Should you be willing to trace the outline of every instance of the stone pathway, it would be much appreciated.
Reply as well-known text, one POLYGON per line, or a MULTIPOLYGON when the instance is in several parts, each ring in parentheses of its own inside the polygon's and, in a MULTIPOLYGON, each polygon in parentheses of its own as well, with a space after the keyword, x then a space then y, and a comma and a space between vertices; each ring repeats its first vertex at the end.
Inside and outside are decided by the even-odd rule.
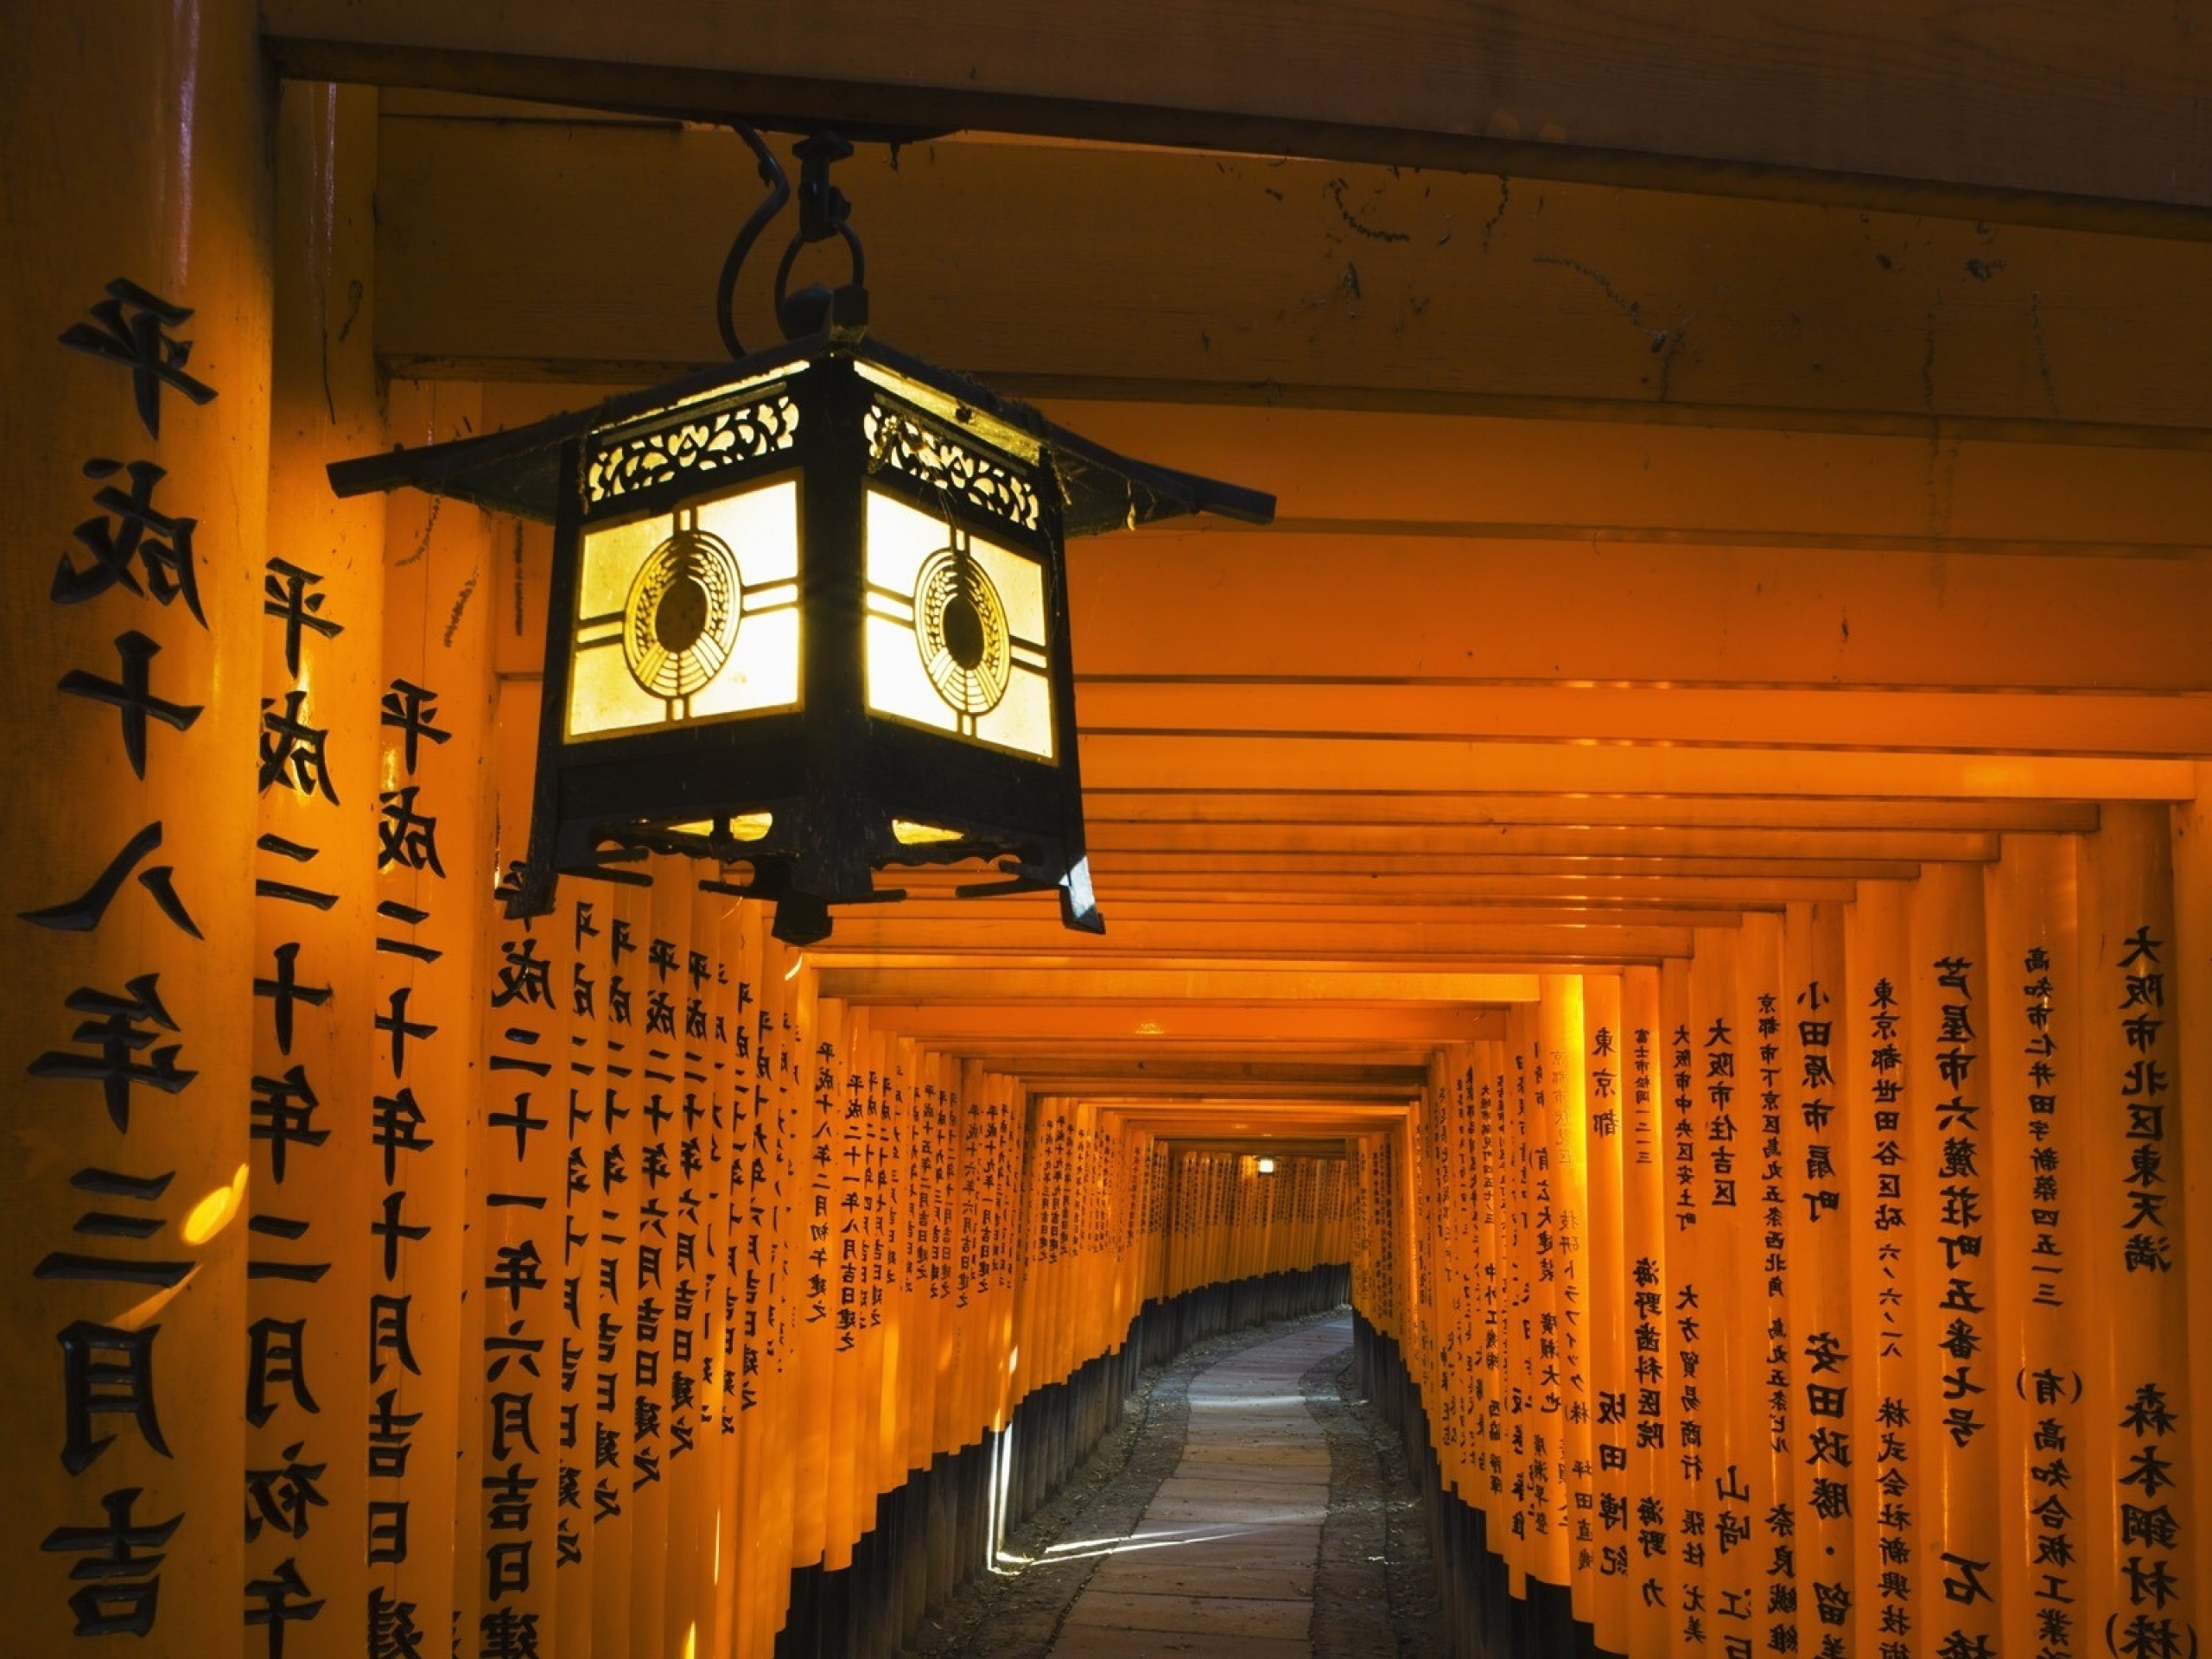
POLYGON ((1134 1655, 1203 1656, 1205 1659, 1311 1659, 1314 1581, 1330 1497, 1331 1449, 1300 1386, 1309 1370, 1350 1345, 1349 1317, 1315 1323, 1233 1354, 1192 1379, 1188 1389, 1188 1426, 1181 1459, 1126 1536, 1062 1541, 1051 1553, 1063 1560, 1102 1557, 1061 1625, 1051 1659, 1124 1659, 1134 1655))
POLYGON ((1076 1659, 1089 1656, 1243 1659, 1434 1659, 1439 1650, 1433 1573, 1421 1508, 1394 1437, 1370 1405, 1350 1394, 1350 1317, 1334 1316, 1207 1339, 1138 1382, 1118 1422, 1065 1488, 1006 1539, 1001 1572, 980 1574, 927 1618, 903 1651, 906 1659, 1076 1659))

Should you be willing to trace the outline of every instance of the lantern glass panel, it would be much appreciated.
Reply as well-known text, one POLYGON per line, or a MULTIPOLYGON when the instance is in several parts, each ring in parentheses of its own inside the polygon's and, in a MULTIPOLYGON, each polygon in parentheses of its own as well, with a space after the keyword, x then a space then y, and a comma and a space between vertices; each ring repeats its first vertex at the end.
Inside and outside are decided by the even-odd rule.
POLYGON ((873 712, 1050 761, 1055 756, 1045 569, 1039 562, 872 487, 867 491, 866 537, 868 707, 873 712))
POLYGON ((794 708, 799 702, 798 482, 789 476, 628 522, 592 527, 584 531, 575 613, 566 729, 570 741, 794 708))
POLYGON ((920 846, 949 844, 965 839, 962 831, 920 822, 894 817, 891 823, 894 840, 902 846, 920 846))
MULTIPOLYGON (((773 828, 773 814, 764 811, 735 815, 722 822, 721 827, 728 831, 731 839, 740 842, 754 842, 766 839, 773 828)), ((707 838, 715 834, 718 826, 714 821, 699 820, 668 825, 671 833, 707 838)))

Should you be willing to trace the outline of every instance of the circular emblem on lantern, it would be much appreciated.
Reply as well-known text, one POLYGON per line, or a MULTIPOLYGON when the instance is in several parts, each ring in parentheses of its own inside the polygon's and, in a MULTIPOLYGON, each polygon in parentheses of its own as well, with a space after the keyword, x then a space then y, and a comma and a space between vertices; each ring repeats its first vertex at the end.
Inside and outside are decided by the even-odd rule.
POLYGON ((929 679, 943 701, 957 713, 972 718, 990 712, 1002 699, 1008 683, 1011 639, 1003 605, 993 583, 974 558, 947 546, 929 556, 918 573, 913 600, 917 649, 929 679))
POLYGON ((736 556, 726 542, 694 526, 680 527, 643 563, 632 582, 625 607, 621 641, 627 668, 639 687, 653 696, 673 701, 690 696, 710 683, 730 658, 741 619, 741 579, 736 556))

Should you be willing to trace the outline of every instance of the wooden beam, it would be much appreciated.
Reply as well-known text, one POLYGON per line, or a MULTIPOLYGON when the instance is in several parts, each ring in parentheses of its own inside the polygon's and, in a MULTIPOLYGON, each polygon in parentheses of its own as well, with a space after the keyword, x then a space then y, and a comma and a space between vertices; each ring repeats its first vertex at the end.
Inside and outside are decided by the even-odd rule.
MULTIPOLYGON (((1320 534, 1680 544, 1694 547, 1923 552, 1932 549, 2039 554, 2188 555, 2208 543, 2202 518, 2190 510, 2212 469, 2202 449, 1974 440, 1926 425, 1906 435, 1464 416, 1431 410, 1415 412, 1055 398, 1045 405, 1056 420, 1131 453, 1160 453, 1210 475, 1259 480, 1279 495, 1278 528, 1320 534)), ((487 388, 487 410, 514 397, 530 419, 577 400, 575 390, 487 388)))
MULTIPOLYGON (((1909 880, 1918 865, 1883 861, 1699 860, 1686 869, 1665 859, 1608 860, 1596 866, 1578 858, 1484 859, 1407 854, 1388 858, 1300 858, 1278 855, 1119 855, 1101 890, 1137 899, 1283 904, 1342 903, 1460 907, 1611 907, 1634 910, 1778 909, 1791 902, 1849 902, 1859 880, 1909 880)), ((880 880, 909 893, 909 902, 950 899, 959 885, 988 875, 982 864, 944 869, 887 869, 880 880)), ((1002 900, 959 900, 955 917, 1002 900)))
POLYGON ((1367 824, 1133 824, 1107 822, 1089 825, 1088 843, 1102 868, 1124 853, 1273 854, 1355 856, 1401 855, 1589 858, 1595 857, 1907 861, 1993 861, 2001 837, 1988 833, 1912 830, 1603 828, 1367 824))
MULTIPOLYGON (((1792 905, 1844 905, 1859 893, 1854 883, 1808 880, 1709 880, 1711 892, 1681 892, 1686 882, 1669 882, 1663 878, 1597 880, 1577 889, 1563 880, 1549 893, 1484 893, 1477 882, 1441 876, 1342 876, 1330 885, 1311 876, 1250 876, 1247 878, 1191 878, 1173 887, 1156 879, 1116 876, 1098 893, 1116 916, 1136 916, 1162 901, 1208 910, 1230 907, 1246 917, 1257 902, 1294 903, 1317 920, 1333 920, 1351 908, 1389 917, 1412 913, 1452 920, 1528 920, 1548 915, 1564 924, 1610 923, 1660 927, 1726 927, 1725 918, 1751 912, 1776 914, 1792 905)), ((947 912, 947 925, 956 925, 968 910, 947 912)))
POLYGON ((1263 1052, 1274 1065, 1344 1067, 1422 1066, 1430 1059, 1433 1046, 1421 1043, 1265 1042, 1230 1039, 1212 1042, 1086 1041, 1039 1038, 1007 1039, 979 1034, 932 1041, 932 1048, 946 1056, 1032 1079, 1033 1068, 1040 1066, 1095 1072, 1117 1067, 1151 1069, 1234 1065, 1263 1052))
POLYGON ((1046 15, 1008 0, 980 0, 950 21, 942 9, 852 0, 762 0, 743 6, 645 0, 614 9, 582 0, 540 0, 527 8, 456 6, 442 0, 263 0, 264 36, 283 73, 715 117, 729 114, 1000 130, 1743 194, 1777 194, 1970 217, 2011 214, 2187 233, 2212 200, 2212 157, 2190 143, 2208 79, 2203 48, 2163 10, 2039 11, 2028 29, 2007 12, 1963 13, 1930 0, 1823 14, 1819 21, 1707 12, 1666 0, 1620 0, 1567 10, 1527 0, 1471 9, 1444 0, 1405 0, 1384 13, 1313 0, 1153 0, 1046 15))
POLYGON ((1173 1079, 1146 1077, 1122 1077, 1064 1073, 1052 1079, 1054 1093, 1083 1093, 1088 1098, 1137 1107, 1149 1102, 1197 1109, 1234 1107, 1249 1102, 1254 1111, 1274 1114, 1287 1098, 1303 1104, 1403 1115, 1426 1083, 1427 1069, 1391 1068, 1370 1078, 1324 1083, 1307 1077, 1282 1081, 1221 1079, 1173 1079))
MULTIPOLYGON (((880 945, 840 950, 820 945, 810 948, 808 959, 824 967, 868 968, 902 971, 1016 975, 1151 972, 1173 975, 1241 971, 1265 972, 1285 966, 1284 958, 1264 952, 1232 953, 1218 950, 1122 950, 1097 942, 1076 955, 1050 940, 1028 948, 999 949, 984 944, 880 945)), ((1579 961, 1557 953, 1515 955, 1472 948, 1450 961, 1408 956, 1362 957, 1341 953, 1310 956, 1290 965, 1332 976, 1415 976, 1511 973, 1548 974, 1567 971, 1611 971, 1624 965, 1649 965, 1668 959, 1656 955, 1619 963, 1598 957, 1579 961)))
POLYGON ((1321 1140, 1310 1137, 1301 1127, 1297 1134, 1279 1134, 1271 1130, 1257 1131, 1256 1141, 1251 1133, 1236 1139, 1208 1139, 1203 1134, 1179 1133, 1169 1143, 1173 1150, 1257 1154, 1280 1159, 1312 1158, 1340 1160, 1348 1155, 1347 1139, 1342 1135, 1321 1140))
MULTIPOLYGON (((1630 926, 1646 929, 1736 926, 1741 912, 1738 907, 1625 906, 1565 899, 1546 906, 1525 900, 1463 901, 1414 899, 1395 905, 1366 905, 1355 894, 1291 896, 1249 892, 1241 882, 1221 881, 1209 892, 1163 895, 1141 889, 1101 888, 1102 900, 1110 893, 1112 918, 1120 929, 1138 923, 1184 926, 1203 924, 1240 931, 1273 932, 1285 926, 1342 926, 1395 930, 1436 925, 1461 927, 1553 927, 1630 926)), ((976 901, 911 896, 891 918, 900 927, 959 930, 969 925, 1000 925, 1014 918, 1058 925, 1057 902, 1027 906, 997 899, 981 908, 976 901)))
POLYGON ((1347 1135, 1388 1129, 1402 1122, 1405 1108, 1395 1104, 1366 1104, 1338 1101, 1277 1101, 1198 1098, 1181 1101, 1156 1099, 1096 1103, 1118 1121, 1159 1134, 1274 1131, 1281 1135, 1347 1135))
POLYGON ((1503 1028, 1491 1013, 1476 1007, 1306 1002, 1245 1004, 1184 1001, 1160 1003, 1090 1001, 1051 1006, 1031 1001, 1001 1003, 971 1001, 973 994, 950 986, 927 1001, 876 1001, 869 1004, 872 1026, 950 1048, 982 1041, 1001 1046, 1035 1043, 1084 1046, 1124 1041, 1148 1049, 1201 1044, 1275 1049, 1279 1044, 1308 1047, 1333 1045, 1430 1046, 1503 1035, 1503 1028))
MULTIPOLYGON (((1084 950, 1084 956, 1102 964, 1117 957, 1249 960, 1286 956, 1313 961, 1439 965, 1478 963, 1486 957, 1582 963, 1645 962, 1689 955, 1692 928, 1621 925, 1603 916, 1586 925, 1498 923, 1471 912, 1463 922, 1397 924, 1384 918, 1355 917, 1329 923, 1280 923, 1243 927, 1222 918, 1115 922, 1109 912, 1109 938, 1084 950)), ((841 950, 865 953, 955 949, 976 958, 1009 954, 1028 957, 1070 950, 1069 938, 1053 916, 1023 916, 1007 907, 973 906, 957 918, 901 917, 899 906, 871 906, 838 917, 835 936, 841 950)))
MULTIPOLYGON (((1428 853, 1418 842, 1385 850, 1286 852, 1280 849, 1115 851, 1092 861, 1094 870, 1107 869, 1116 885, 1162 901, 1234 892, 1266 904, 1325 903, 1346 892, 1386 902, 1547 906, 1604 895, 1627 905, 1697 906, 1709 904, 1766 906, 1784 899, 1846 901, 1853 881, 1873 879, 1908 879, 1917 861, 1771 855, 1696 858, 1656 849, 1640 854, 1506 855, 1464 848, 1428 853)), ((925 868, 887 865, 878 874, 878 887, 896 886, 912 900, 965 900, 975 882, 999 876, 997 867, 980 861, 925 868)))
POLYGON ((1036 1058, 1021 1067, 1024 1082, 1049 1093, 1083 1093, 1086 1095, 1235 1095, 1243 1093, 1277 1099, 1286 1093, 1298 1093, 1312 1099, 1404 1099, 1418 1093, 1429 1077, 1429 1068, 1397 1063, 1281 1062, 1277 1059, 1179 1059, 1169 1054, 1154 1060, 1120 1055, 1068 1055, 1065 1058, 1036 1058))
POLYGON ((1358 1133, 1375 1128, 1388 1128, 1403 1121, 1408 1106, 1403 1103, 1325 1100, 1284 1095, 1274 1097, 1255 1095, 1216 1096, 1196 1092, 1180 1099, 1166 1099, 1152 1094, 1100 1097, 1094 1103, 1127 1121, 1170 1122, 1180 1118, 1204 1121, 1199 1115, 1211 1111, 1227 1112, 1243 1121, 1257 1121, 1263 1115, 1272 1122, 1325 1128, 1337 1133, 1358 1133))
MULTIPOLYGON (((1566 912, 1587 918, 1592 912, 1624 912, 1611 920, 1665 919, 1662 925, 1705 924, 1713 912, 1779 912, 1790 905, 1847 905, 1859 892, 1855 881, 1800 876, 1474 876, 1346 869, 1324 874, 1231 874, 1205 868, 1173 874, 1116 871, 1098 890, 1118 913, 1128 902, 1180 902, 1200 905, 1304 905, 1322 917, 1341 912, 1349 905, 1386 912, 1436 908, 1453 916, 1468 912, 1566 912)), ((948 887, 911 880, 900 871, 895 880, 912 898, 947 897, 948 887)), ((964 900, 948 918, 956 921, 974 906, 964 900)))
POLYGON ((1321 1001, 1465 1005, 1536 1001, 1536 976, 1488 973, 1315 973, 1294 963, 1237 970, 1185 971, 1107 969, 1046 970, 893 969, 845 966, 832 957, 820 972, 820 994, 850 1003, 905 1002, 955 995, 998 1003, 1081 1001, 1088 1000, 1132 1001, 1164 1006, 1187 999, 1222 1001, 1321 1001))
POLYGON ((1718 688, 1669 683, 1529 684, 1429 680, 1384 683, 1332 678, 1324 674, 1313 679, 1084 677, 1077 688, 1084 733, 1131 734, 1158 732, 1328 734, 1658 743, 1668 745, 2165 756, 2212 754, 2212 695, 1879 691, 1827 687, 1718 688))
MULTIPOLYGON (((1019 393, 1697 422, 1935 437, 2099 435, 2107 441, 2202 444, 2212 412, 2204 379, 2212 324, 2174 297, 2212 287, 2212 245, 1766 202, 1525 182, 1308 161, 946 141, 858 165, 844 181, 869 252, 874 328, 904 346, 1019 393)), ((731 132, 601 123, 388 118, 378 159, 378 350, 397 372, 421 376, 648 380, 722 359, 712 307, 715 279, 743 206, 759 193, 751 158, 731 132)), ((747 340, 772 339, 766 268, 741 291, 747 340)), ((1358 517, 1389 517, 1388 497, 1370 495, 1358 517)))
POLYGON ((1992 800, 1809 799, 1787 797, 1533 796, 1414 791, 1351 791, 1319 789, 1288 791, 1111 790, 1086 786, 1084 805, 1087 823, 1326 823, 1472 825, 1484 824, 1610 827, 1918 830, 1948 831, 2084 834, 2094 832, 2100 817, 2094 803, 1992 800))
POLYGON ((1517 789, 1548 794, 1599 791, 1738 794, 1756 789, 1819 796, 2009 797, 2017 798, 2172 800, 2191 798, 2196 781, 2188 760, 2000 755, 1969 756, 1748 748, 1724 750, 1339 737, 1101 736, 1082 742, 1083 776, 1107 786, 1290 788, 1322 780, 1338 788, 1517 789))
MULTIPOLYGON (((1910 879, 1898 873, 1919 868, 1910 864, 1821 865, 1808 876, 1798 864, 1717 864, 1688 874, 1675 874, 1658 861, 1637 864, 1632 874, 1587 874, 1574 860, 1512 861, 1522 869, 1492 874, 1487 863, 1407 856, 1412 868, 1349 859, 1280 868, 1224 868, 1207 859, 1160 857, 1177 868, 1150 869, 1116 867, 1109 882, 1114 894, 1143 901, 1204 901, 1280 905, 1359 904, 1470 908, 1616 908, 1637 911, 1777 910, 1791 902, 1849 902, 1860 879, 1910 879)), ((949 870, 886 870, 882 882, 905 891, 910 901, 954 899, 957 885, 985 873, 980 865, 949 870)))
MULTIPOLYGON (((1099 677, 1478 680, 1498 682, 1876 688, 1972 692, 2033 687, 2091 693, 2212 691, 2212 559, 2023 558, 1879 551, 1792 552, 1754 549, 1175 531, 1077 542, 1068 556, 1077 670, 1099 677)), ((1831 777, 1824 795, 2012 795, 2054 791, 1837 785, 1863 770, 1840 755, 1815 760, 1831 777)), ((1351 788, 1354 784, 1313 771, 1274 783, 1192 776, 1184 787, 1351 788)), ((1528 787, 1478 772, 1429 775, 1407 787, 1504 792, 1528 787)), ((1586 780, 1565 788, 1602 792, 1705 793, 1665 783, 1607 783, 1594 764, 1586 780)), ((1763 760, 1723 794, 1792 794, 1796 786, 1761 782, 1763 760)), ((1171 779, 1111 778, 1085 764, 1087 785, 1164 787, 1171 779)), ((2077 800, 2104 798, 2102 785, 2055 793, 2077 800)))

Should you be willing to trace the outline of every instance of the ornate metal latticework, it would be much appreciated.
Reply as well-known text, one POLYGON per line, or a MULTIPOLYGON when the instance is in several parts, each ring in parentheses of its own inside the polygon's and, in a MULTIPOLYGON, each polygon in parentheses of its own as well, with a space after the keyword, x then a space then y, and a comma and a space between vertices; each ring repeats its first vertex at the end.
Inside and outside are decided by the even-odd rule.
POLYGON ((779 386, 771 397, 745 399, 708 410, 685 410, 672 417, 634 424, 607 434, 591 455, 586 480, 587 494, 594 503, 613 500, 686 477, 701 478, 745 461, 791 448, 796 441, 800 411, 786 391, 779 386))
POLYGON ((1027 480, 920 416, 894 410, 879 401, 871 404, 863 428, 874 464, 888 467, 1024 529, 1038 529, 1040 507, 1037 493, 1027 480))

